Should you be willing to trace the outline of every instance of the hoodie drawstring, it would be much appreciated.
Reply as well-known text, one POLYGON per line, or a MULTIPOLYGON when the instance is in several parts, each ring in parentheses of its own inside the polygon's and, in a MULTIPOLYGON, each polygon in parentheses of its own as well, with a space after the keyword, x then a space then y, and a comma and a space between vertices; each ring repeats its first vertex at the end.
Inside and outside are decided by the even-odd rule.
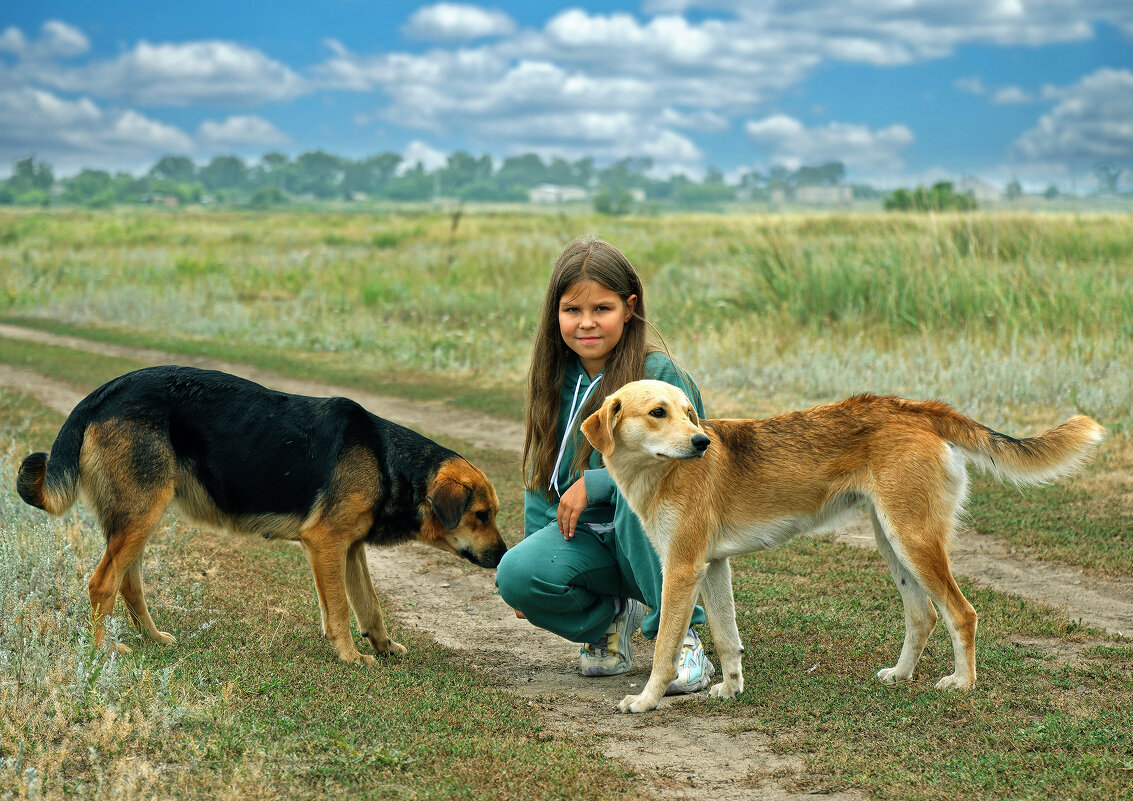
POLYGON ((578 377, 564 435, 553 471, 549 488, 554 490, 557 494, 561 496, 558 485, 558 471, 564 455, 566 444, 573 431, 573 427, 577 417, 580 413, 590 393, 603 377, 600 373, 591 383, 580 400, 578 398, 582 375, 578 377))

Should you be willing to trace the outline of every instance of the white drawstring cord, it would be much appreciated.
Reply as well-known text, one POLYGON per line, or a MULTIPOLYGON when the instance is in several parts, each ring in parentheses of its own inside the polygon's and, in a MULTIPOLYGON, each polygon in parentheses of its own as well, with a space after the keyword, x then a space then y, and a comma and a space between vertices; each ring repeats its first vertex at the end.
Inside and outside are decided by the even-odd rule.
POLYGON ((582 397, 581 401, 577 401, 582 378, 581 374, 577 381, 571 406, 570 413, 555 465, 553 470, 549 488, 561 495, 558 487, 557 478, 558 472, 565 450, 565 445, 572 432, 574 422, 580 413, 590 393, 602 378, 600 373, 592 382, 582 397), (576 402, 578 403, 576 411, 576 402))

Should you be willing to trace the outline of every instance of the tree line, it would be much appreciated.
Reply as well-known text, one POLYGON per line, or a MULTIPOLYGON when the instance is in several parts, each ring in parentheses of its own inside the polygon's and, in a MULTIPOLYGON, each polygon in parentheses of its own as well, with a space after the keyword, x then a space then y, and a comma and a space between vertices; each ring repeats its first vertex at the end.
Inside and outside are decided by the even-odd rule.
POLYGON ((0 203, 24 205, 72 204, 97 207, 117 204, 155 202, 175 204, 214 202, 261 207, 282 205, 299 200, 357 200, 426 201, 442 198, 487 202, 526 202, 532 189, 546 184, 582 188, 599 211, 616 214, 630 210, 643 196, 650 203, 683 207, 708 207, 737 200, 770 200, 774 191, 809 185, 835 185, 842 182, 846 170, 839 161, 792 170, 776 167, 766 174, 755 171, 744 172, 737 185, 726 183, 722 172, 710 168, 700 182, 679 174, 663 180, 649 177, 654 162, 648 158, 626 158, 599 168, 592 158, 545 160, 533 153, 509 157, 497 165, 488 154, 477 157, 462 151, 448 155, 445 165, 429 171, 420 163, 407 165, 401 155, 387 152, 352 161, 317 149, 291 158, 279 152, 268 153, 252 164, 236 156, 217 156, 201 166, 186 156, 165 155, 141 176, 86 168, 73 177, 55 179, 52 166, 31 156, 15 161, 12 176, 0 183, 0 203))

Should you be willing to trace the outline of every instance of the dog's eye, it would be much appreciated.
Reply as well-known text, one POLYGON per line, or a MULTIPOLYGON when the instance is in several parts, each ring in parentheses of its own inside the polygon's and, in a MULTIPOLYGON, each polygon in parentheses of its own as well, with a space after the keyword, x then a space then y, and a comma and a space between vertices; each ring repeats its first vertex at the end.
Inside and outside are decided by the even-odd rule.
POLYGON ((657 407, 649 412, 650 415, 656 418, 664 418, 666 415, 666 410, 662 407, 657 407))
POLYGON ((480 523, 485 524, 489 523, 489 514, 487 510, 481 510, 476 513, 476 517, 480 523))

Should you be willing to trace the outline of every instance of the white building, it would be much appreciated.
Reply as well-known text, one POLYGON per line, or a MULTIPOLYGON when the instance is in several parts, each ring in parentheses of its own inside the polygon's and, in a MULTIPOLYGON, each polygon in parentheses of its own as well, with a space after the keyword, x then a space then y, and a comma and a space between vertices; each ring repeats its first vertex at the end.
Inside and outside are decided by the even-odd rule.
POLYGON ((531 203, 549 204, 585 201, 590 199, 590 193, 587 189, 578 186, 547 184, 541 184, 528 190, 528 198, 531 203))

